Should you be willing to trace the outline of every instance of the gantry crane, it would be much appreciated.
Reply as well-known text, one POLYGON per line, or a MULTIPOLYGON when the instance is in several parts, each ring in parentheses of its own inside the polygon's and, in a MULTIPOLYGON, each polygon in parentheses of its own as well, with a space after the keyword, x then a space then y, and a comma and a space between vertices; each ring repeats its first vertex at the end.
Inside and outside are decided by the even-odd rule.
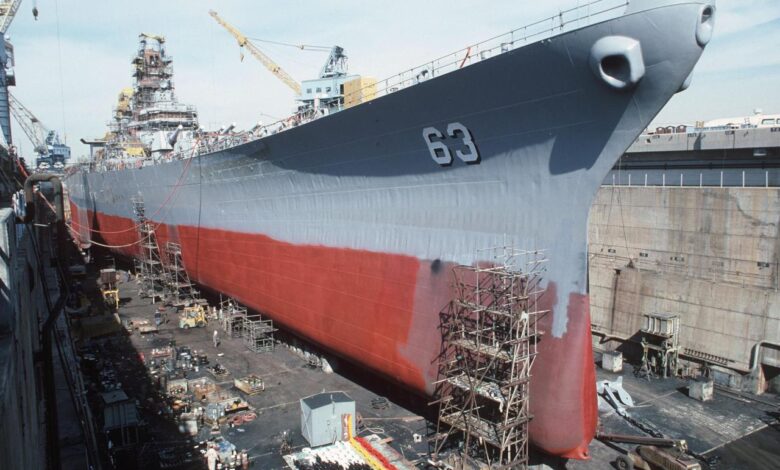
POLYGON ((302 86, 277 64, 265 54, 245 36, 237 29, 224 20, 214 11, 210 9, 209 14, 235 38, 241 48, 246 47, 252 55, 260 61, 265 67, 285 84, 294 91, 296 95, 300 95, 302 86))
POLYGON ((10 110, 19 125, 32 143, 37 158, 36 165, 39 169, 44 162, 48 166, 57 169, 63 168, 70 156, 70 148, 63 144, 60 140, 59 136, 56 132, 45 127, 38 118, 9 92, 8 94, 10 110))

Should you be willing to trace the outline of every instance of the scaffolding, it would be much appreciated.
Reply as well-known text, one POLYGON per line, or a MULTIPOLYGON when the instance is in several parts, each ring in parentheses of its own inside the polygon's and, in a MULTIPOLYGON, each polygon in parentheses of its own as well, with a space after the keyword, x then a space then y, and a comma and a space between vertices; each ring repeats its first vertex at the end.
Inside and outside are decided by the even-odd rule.
POLYGON ((178 308, 189 306, 196 304, 203 304, 199 297, 200 293, 196 290, 187 273, 185 267, 182 257, 182 250, 180 244, 168 241, 165 246, 165 255, 166 261, 164 268, 166 274, 165 281, 169 297, 169 303, 178 308))
POLYGON ((479 251, 477 259, 484 261, 475 266, 458 266, 453 269, 455 297, 441 314, 442 351, 439 360, 439 378, 436 383, 435 402, 440 407, 436 432, 432 439, 434 460, 448 453, 455 458, 455 468, 467 468, 477 462, 482 468, 499 469, 528 468, 528 426, 532 417, 529 410, 529 391, 532 365, 536 354, 537 336, 537 318, 545 312, 539 310, 538 303, 542 290, 540 284, 547 260, 543 251, 522 251, 503 246, 479 251))
POLYGON ((269 319, 265 320, 259 315, 248 315, 243 317, 242 336, 245 346, 252 351, 256 353, 267 352, 273 351, 274 345, 274 333, 276 330, 273 325, 273 321, 269 319))
POLYGON ((246 307, 240 306, 232 297, 225 300, 220 300, 219 314, 222 327, 228 338, 242 338, 245 324, 247 320, 248 314, 246 307))
POLYGON ((141 298, 150 298, 153 304, 158 298, 162 300, 165 294, 165 275, 155 232, 156 228, 152 222, 146 216, 143 198, 139 196, 131 198, 139 239, 139 255, 135 262, 135 267, 138 274, 140 283, 139 294, 141 298))
POLYGON ((245 346, 250 350, 256 353, 269 352, 274 350, 274 332, 278 330, 273 326, 273 320, 269 319, 264 319, 260 314, 250 314, 247 309, 232 298, 228 298, 225 300, 220 299, 219 317, 222 327, 227 337, 232 338, 241 338, 245 346))

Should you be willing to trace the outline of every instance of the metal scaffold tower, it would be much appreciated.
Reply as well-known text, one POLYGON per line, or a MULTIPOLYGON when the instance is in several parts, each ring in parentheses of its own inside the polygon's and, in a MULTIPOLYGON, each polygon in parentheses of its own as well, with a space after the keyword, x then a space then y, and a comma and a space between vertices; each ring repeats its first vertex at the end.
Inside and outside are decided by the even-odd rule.
POLYGON ((268 352, 272 351, 274 347, 274 333, 276 330, 273 325, 273 321, 269 319, 265 320, 258 314, 253 316, 245 316, 242 331, 242 337, 246 347, 255 353, 268 352))
POLYGON ((162 299, 165 292, 165 276, 156 237, 154 224, 148 220, 145 214, 145 205, 141 196, 132 198, 133 208, 140 241, 139 248, 139 256, 136 260, 136 271, 139 275, 140 287, 139 293, 142 298, 151 298, 153 304, 158 298, 162 299))
POLYGON ((257 353, 274 351, 274 332, 278 330, 273 326, 273 320, 269 319, 263 319, 262 315, 249 313, 246 307, 242 306, 232 298, 220 301, 219 316, 222 327, 225 332, 227 337, 234 338, 241 338, 245 346, 252 351, 257 353))
POLYGON ((455 468, 524 469, 528 464, 528 426, 532 417, 529 410, 529 391, 532 366, 537 349, 537 317, 543 313, 537 306, 542 291, 540 284, 547 260, 543 251, 521 251, 504 246, 480 251, 477 259, 486 261, 476 266, 459 266, 453 269, 455 297, 441 314, 442 349, 436 394, 439 413, 436 433, 433 437, 433 455, 436 460, 449 453, 455 468))
POLYGON ((200 303, 199 293, 191 281, 186 271, 182 256, 182 250, 180 244, 168 241, 165 246, 165 262, 164 266, 165 274, 165 284, 168 290, 170 296, 169 300, 170 304, 176 307, 182 307, 200 303))
POLYGON ((239 304, 231 298, 224 300, 220 299, 219 315, 222 323, 222 326, 228 338, 242 338, 243 330, 248 314, 247 309, 239 304))

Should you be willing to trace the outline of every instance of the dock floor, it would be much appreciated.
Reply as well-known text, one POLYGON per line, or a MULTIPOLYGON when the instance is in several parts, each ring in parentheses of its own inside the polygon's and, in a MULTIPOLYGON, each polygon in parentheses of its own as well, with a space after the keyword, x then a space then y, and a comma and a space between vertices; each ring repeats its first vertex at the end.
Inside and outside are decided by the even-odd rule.
MULTIPOLYGON (((626 363, 622 374, 609 373, 597 367, 598 380, 616 380, 618 376, 623 376, 623 387, 633 398, 636 407, 627 410, 630 416, 641 423, 648 424, 666 437, 686 440, 691 451, 708 459, 702 467, 706 469, 731 470, 780 468, 780 398, 770 394, 754 396, 729 392, 716 388, 713 401, 701 402, 687 396, 687 382, 677 378, 647 380, 633 376, 633 367, 626 363)), ((615 468, 612 464, 620 454, 635 446, 601 442, 594 440, 591 446, 592 461, 571 463, 566 468, 581 470, 615 468)), ((640 429, 630 424, 601 398, 599 404, 600 425, 603 432, 613 434, 648 435, 640 429)))
MULTIPOLYGON (((190 454, 192 463, 174 468, 206 468, 195 444, 218 435, 247 452, 254 468, 268 470, 289 468, 280 452, 284 435, 288 436, 292 452, 299 452, 308 446, 300 431, 300 398, 324 391, 343 391, 354 399, 363 425, 359 430, 361 436, 377 435, 408 461, 424 468, 428 447, 426 436, 435 427, 423 417, 426 401, 400 392, 394 395, 387 383, 364 374, 332 357, 328 357, 336 373, 326 373, 309 365, 308 360, 281 343, 272 352, 256 353, 245 347, 241 339, 230 339, 219 329, 220 344, 215 348, 212 338, 214 327, 178 329, 178 314, 169 308, 166 321, 156 332, 141 334, 137 331, 128 335, 115 316, 105 311, 94 283, 96 268, 91 266, 83 287, 98 315, 71 322, 73 334, 85 353, 97 356, 102 363, 115 369, 124 391, 140 405, 141 417, 147 424, 148 434, 145 442, 117 464, 117 468, 159 468, 160 453, 190 454), (225 389, 232 390, 250 404, 257 416, 253 421, 237 426, 221 425, 217 435, 206 425, 191 439, 180 432, 172 417, 166 415, 144 361, 150 357, 153 349, 165 347, 173 343, 206 354, 212 367, 216 361, 230 373, 216 381, 225 389), (265 391, 251 396, 243 395, 233 388, 233 379, 254 374, 265 381, 265 391)), ((686 439, 692 451, 707 457, 712 465, 703 467, 713 470, 778 468, 780 460, 780 399, 775 396, 750 397, 716 391, 714 401, 704 403, 688 398, 685 381, 674 379, 648 381, 635 378, 628 365, 622 376, 625 389, 631 394, 637 406, 629 411, 632 417, 653 427, 668 437, 686 439)), ((553 462, 543 456, 532 454, 532 463, 546 463, 549 467, 582 470, 615 468, 614 461, 631 446, 593 441, 590 461, 553 462)), ((143 318, 153 321, 156 305, 138 297, 138 283, 128 276, 119 283, 121 305, 117 314, 119 321, 143 318)), ((600 402, 600 422, 603 433, 643 434, 606 404, 600 402)), ((99 409, 100 377, 85 367, 85 379, 94 408, 99 409)), ((186 378, 213 377, 201 366, 198 371, 187 372, 186 378)), ((599 380, 613 380, 618 377, 597 368, 599 380)))
MULTIPOLYGON (((287 431, 293 453, 308 446, 300 431, 300 398, 325 391, 343 391, 355 400, 357 413, 361 416, 363 425, 358 431, 364 436, 375 434, 389 441, 392 447, 410 461, 417 460, 428 451, 426 441, 414 443, 414 434, 426 436, 426 420, 338 373, 326 373, 309 365, 308 361, 285 345, 277 345, 272 352, 256 353, 245 347, 241 339, 225 338, 225 331, 219 330, 219 347, 214 346, 212 337, 216 322, 203 328, 178 329, 178 315, 170 308, 166 322, 159 327, 159 331, 145 334, 135 331, 128 336, 110 314, 90 317, 84 322, 85 327, 74 324, 74 334, 89 337, 94 331, 99 337, 83 342, 116 370, 124 391, 141 405, 142 419, 147 420, 150 444, 138 451, 138 463, 125 463, 121 468, 145 468, 167 444, 171 449, 192 447, 173 421, 157 414, 160 410, 154 394, 155 387, 140 356, 148 361, 154 348, 163 348, 173 343, 177 346, 187 346, 208 357, 210 367, 218 362, 230 373, 216 382, 225 390, 229 390, 249 402, 257 415, 254 421, 235 427, 220 425, 219 435, 234 444, 238 450, 246 449, 254 468, 269 470, 287 468, 280 452, 283 435, 287 431), (265 390, 251 397, 233 388, 233 379, 254 374, 264 380, 265 390)), ((121 321, 142 318, 152 321, 157 306, 148 299, 139 299, 137 282, 132 278, 119 283, 121 305, 117 313, 121 321)), ((202 365, 198 371, 187 372, 186 378, 213 377, 202 365)), ((216 435, 205 425, 193 440, 197 442, 216 435)), ((196 464, 175 468, 205 468, 201 459, 196 464)), ((94 289, 90 296, 97 305, 99 299, 94 289)), ((88 386, 97 391, 100 385, 93 382, 88 386)))

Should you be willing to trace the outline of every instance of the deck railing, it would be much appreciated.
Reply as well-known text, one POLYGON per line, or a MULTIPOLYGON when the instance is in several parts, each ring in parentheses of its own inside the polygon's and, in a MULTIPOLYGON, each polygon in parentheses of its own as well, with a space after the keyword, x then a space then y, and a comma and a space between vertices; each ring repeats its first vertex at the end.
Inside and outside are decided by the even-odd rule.
POLYGON ((430 79, 441 76, 487 59, 566 32, 578 28, 619 16, 628 5, 629 0, 593 0, 569 9, 561 11, 557 14, 485 40, 412 68, 380 81, 374 86, 354 91, 355 96, 365 96, 369 94, 378 97, 389 94, 430 79))
MULTIPOLYGON (((355 97, 375 99, 480 62, 496 56, 563 33, 622 15, 631 0, 591 0, 562 11, 557 14, 485 40, 404 71, 391 77, 378 81, 373 85, 356 90, 344 97, 346 102, 355 97)), ((246 131, 221 135, 209 134, 207 138, 200 138, 196 148, 170 154, 165 160, 173 160, 187 158, 224 149, 258 139, 298 126, 340 110, 340 108, 326 109, 307 109, 267 125, 246 131)))

